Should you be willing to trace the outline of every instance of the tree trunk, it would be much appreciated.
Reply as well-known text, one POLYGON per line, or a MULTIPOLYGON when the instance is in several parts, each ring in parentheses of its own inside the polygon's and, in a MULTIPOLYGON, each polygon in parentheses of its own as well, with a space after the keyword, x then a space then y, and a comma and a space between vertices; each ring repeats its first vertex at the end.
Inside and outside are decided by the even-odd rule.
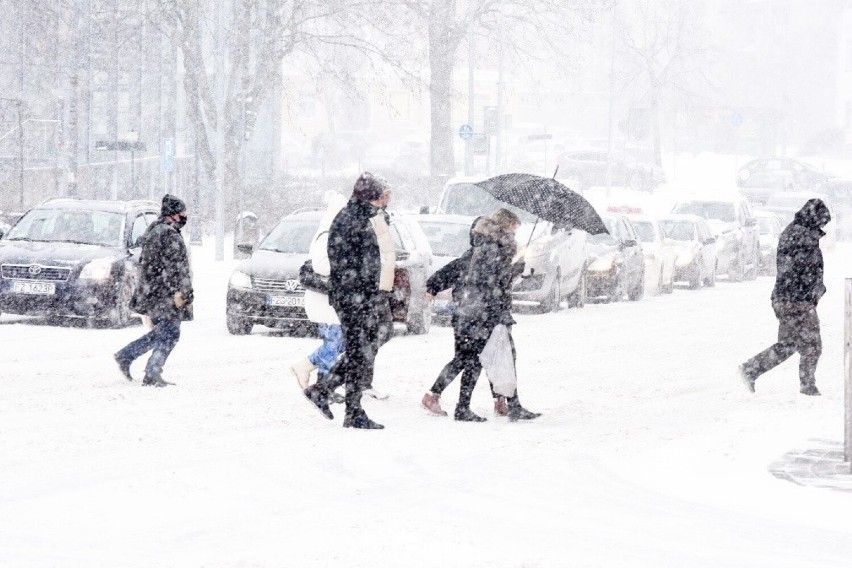
POLYGON ((431 110, 430 176, 436 181, 444 177, 452 177, 455 173, 455 164, 452 139, 452 94, 454 57, 459 42, 452 38, 448 23, 454 16, 454 0, 436 0, 429 22, 430 103, 431 110))

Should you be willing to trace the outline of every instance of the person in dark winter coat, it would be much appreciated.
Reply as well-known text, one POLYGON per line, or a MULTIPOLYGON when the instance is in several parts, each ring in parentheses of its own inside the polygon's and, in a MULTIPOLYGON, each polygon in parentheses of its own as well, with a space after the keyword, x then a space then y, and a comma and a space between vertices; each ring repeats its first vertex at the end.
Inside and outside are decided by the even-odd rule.
MULTIPOLYGON (((451 289, 454 302, 457 306, 463 297, 464 283, 473 253, 474 239, 474 229, 482 216, 473 220, 470 232, 470 240, 471 248, 436 272, 427 280, 426 287, 427 298, 431 301, 437 294, 444 290, 451 289)), ((464 340, 458 329, 458 315, 454 312, 451 318, 454 333, 455 351, 453 359, 443 368, 432 387, 422 398, 421 405, 435 415, 445 416, 448 414, 440 407, 440 397, 443 392, 464 368, 464 363, 461 355, 463 350, 464 340)), ((494 413, 498 416, 508 416, 508 406, 505 397, 495 393, 492 386, 492 394, 494 401, 494 413)), ((522 260, 512 264, 512 275, 513 279, 524 272, 524 264, 522 260)))
POLYGON ((133 380, 129 369, 133 361, 148 351, 153 350, 145 369, 143 385, 162 387, 171 384, 162 379, 162 370, 166 360, 180 338, 180 321, 191 319, 192 314, 191 307, 194 295, 187 249, 180 232, 187 221, 186 204, 177 197, 168 194, 163 197, 160 217, 150 225, 144 234, 140 259, 140 279, 132 300, 131 306, 136 312, 149 317, 154 326, 150 332, 125 347, 114 355, 121 371, 128 380, 133 380))
MULTIPOLYGON (((473 229, 473 244, 468 267, 463 283, 464 288, 456 312, 457 319, 454 326, 457 353, 462 371, 462 378, 459 399, 453 417, 459 421, 475 421, 480 422, 486 420, 471 411, 470 404, 472 393, 482 368, 479 358, 494 328, 500 323, 510 328, 515 323, 511 313, 511 284, 515 274, 512 262, 516 249, 514 234, 520 224, 517 215, 505 209, 500 209, 481 219, 473 229)), ((540 415, 522 408, 516 393, 508 399, 508 415, 511 420, 536 418, 540 415)), ((513 359, 515 354, 512 343, 513 359)))
POLYGON ((786 360, 794 353, 800 353, 799 369, 800 393, 816 397, 820 393, 815 384, 815 371, 822 349, 819 319, 816 310, 817 305, 826 290, 823 280, 823 259, 818 240, 826 235, 822 228, 832 219, 827 206, 819 199, 811 199, 795 214, 794 221, 781 233, 777 253, 777 276, 771 299, 773 309, 779 322, 778 339, 776 343, 752 358, 739 367, 741 377, 747 388, 752 392, 757 378, 786 360))
POLYGON ((375 357, 386 332, 387 296, 380 288, 382 262, 379 243, 371 218, 381 212, 383 197, 388 188, 387 183, 366 171, 356 181, 351 199, 335 218, 329 230, 328 253, 330 266, 329 287, 329 300, 342 325, 346 350, 334 368, 321 380, 304 390, 305 397, 317 407, 326 418, 334 419, 329 407, 329 398, 334 389, 342 383, 346 386, 344 427, 364 429, 380 429, 384 427, 371 420, 361 406, 363 390, 371 388, 375 357))

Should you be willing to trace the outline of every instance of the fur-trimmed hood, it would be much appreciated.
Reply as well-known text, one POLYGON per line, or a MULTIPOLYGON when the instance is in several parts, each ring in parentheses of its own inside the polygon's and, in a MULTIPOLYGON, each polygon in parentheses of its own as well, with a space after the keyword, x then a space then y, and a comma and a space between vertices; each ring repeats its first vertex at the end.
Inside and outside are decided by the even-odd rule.
POLYGON ((509 249, 508 257, 510 258, 514 256, 517 250, 517 246, 514 234, 501 227, 498 223, 487 217, 482 217, 476 224, 472 231, 472 244, 475 246, 479 245, 486 241, 493 241, 499 246, 509 249))

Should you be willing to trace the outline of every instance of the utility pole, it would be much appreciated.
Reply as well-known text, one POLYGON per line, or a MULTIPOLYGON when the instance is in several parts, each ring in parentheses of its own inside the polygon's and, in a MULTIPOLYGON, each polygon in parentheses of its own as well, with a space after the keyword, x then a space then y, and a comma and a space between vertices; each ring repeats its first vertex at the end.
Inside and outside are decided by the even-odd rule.
POLYGON ((503 147, 504 133, 503 135, 504 123, 504 47, 503 37, 501 33, 499 41, 498 75, 497 90, 497 122, 496 145, 495 172, 499 174, 504 170, 504 151, 503 147))
MULTIPOLYGON (((467 122, 473 129, 476 134, 475 121, 475 87, 474 83, 475 69, 475 43, 471 25, 469 25, 468 32, 468 118, 467 122)), ((465 141, 465 175, 470 176, 474 175, 474 138, 472 137, 465 141)))
POLYGON ((224 151, 225 109, 225 36, 224 31, 223 0, 218 0, 215 8, 216 44, 216 164, 215 173, 216 181, 215 204, 215 260, 224 261, 224 202, 225 198, 224 179, 225 155, 224 151))
POLYGON ((23 100, 19 98, 16 102, 17 109, 18 131, 18 143, 19 184, 19 204, 22 212, 24 210, 25 204, 25 177, 24 170, 25 166, 24 159, 24 141, 23 118, 23 109, 24 105, 23 100))
POLYGON ((608 143, 606 173, 606 196, 608 200, 611 197, 612 183, 612 166, 614 147, 614 107, 615 85, 615 71, 616 19, 616 7, 612 6, 611 31, 612 35, 611 42, 611 61, 609 83, 608 135, 608 143))

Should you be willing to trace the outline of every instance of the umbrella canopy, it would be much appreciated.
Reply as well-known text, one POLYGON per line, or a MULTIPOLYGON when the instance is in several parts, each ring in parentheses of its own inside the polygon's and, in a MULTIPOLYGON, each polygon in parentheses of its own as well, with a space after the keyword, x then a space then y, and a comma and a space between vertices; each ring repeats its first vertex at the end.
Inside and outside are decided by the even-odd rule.
POLYGON ((513 173, 500 175, 475 184, 488 192, 497 199, 535 215, 560 227, 572 226, 583 230, 591 234, 607 234, 608 230, 595 209, 584 197, 556 180, 530 174, 513 173))

